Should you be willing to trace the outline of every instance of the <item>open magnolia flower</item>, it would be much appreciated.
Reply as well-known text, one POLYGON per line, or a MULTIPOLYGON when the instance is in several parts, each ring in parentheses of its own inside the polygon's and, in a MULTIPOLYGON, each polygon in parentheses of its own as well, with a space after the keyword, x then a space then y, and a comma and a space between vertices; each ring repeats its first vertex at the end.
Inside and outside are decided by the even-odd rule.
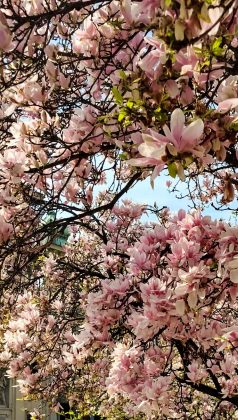
POLYGON ((173 144, 177 152, 185 152, 192 151, 197 144, 203 133, 204 127, 203 121, 199 118, 194 121, 187 126, 185 126, 185 115, 181 109, 175 109, 171 115, 170 130, 166 124, 163 129, 165 135, 158 134, 156 140, 162 142, 166 144, 171 143, 173 144))
POLYGON ((143 157, 129 160, 128 163, 134 166, 144 166, 155 165, 156 167, 163 168, 164 164, 162 157, 166 155, 166 146, 167 146, 171 154, 175 155, 179 152, 192 152, 197 145, 203 133, 204 125, 203 121, 199 118, 194 121, 187 126, 185 124, 185 115, 181 109, 175 109, 171 115, 170 130, 167 124, 163 126, 164 135, 157 133, 153 130, 149 130, 149 134, 142 134, 143 143, 139 145, 138 150, 143 157))

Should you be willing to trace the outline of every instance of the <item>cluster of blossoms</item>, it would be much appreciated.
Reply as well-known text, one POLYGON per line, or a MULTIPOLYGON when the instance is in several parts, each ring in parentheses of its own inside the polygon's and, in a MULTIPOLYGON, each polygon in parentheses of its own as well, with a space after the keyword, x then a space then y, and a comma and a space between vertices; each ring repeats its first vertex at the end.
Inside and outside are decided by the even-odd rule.
MULTIPOLYGON (((70 202, 76 203, 80 213, 86 214, 92 202, 94 187, 105 181, 110 158, 112 169, 116 171, 118 184, 114 190, 119 192, 121 179, 129 183, 152 174, 152 181, 162 171, 168 170, 170 176, 197 183, 204 172, 208 172, 218 185, 217 199, 225 204, 233 201, 237 184, 236 168, 237 164, 236 150, 238 95, 236 70, 237 25, 237 1, 202 1, 188 2, 173 0, 169 2, 163 0, 123 1, 86 2, 38 1, 32 3, 22 0, 4 1, 0 12, 1 92, 0 128, 2 143, 0 156, 2 209, 3 218, 14 225, 14 232, 25 228, 25 215, 33 205, 31 200, 37 194, 44 199, 44 211, 51 210, 59 198, 66 212, 70 202), (18 217, 18 227, 13 220, 18 217)), ((13 230, 9 228, 9 234, 2 234, 7 240, 13 230)))
POLYGON ((119 418, 174 418, 226 418, 226 410, 236 417, 238 388, 237 356, 238 232, 226 223, 213 221, 197 212, 188 214, 182 211, 175 215, 120 200, 134 185, 147 177, 153 181, 162 173, 187 184, 188 196, 202 207, 210 203, 235 209, 237 185, 238 79, 237 71, 238 55, 238 0, 68 0, 2 0, 0 8, 0 246, 1 360, 10 377, 16 378, 23 396, 48 400, 57 412, 64 396, 75 409, 80 406, 119 418), (63 253, 49 255, 48 248, 68 227, 71 235, 63 253), (151 210, 160 216, 158 222, 146 224, 139 219, 151 210), (100 192, 103 184, 108 191, 100 192))
POLYGON ((23 396, 48 399, 56 411, 60 409, 60 397, 65 395, 73 407, 86 408, 91 415, 96 406, 99 413, 113 418, 115 407, 119 407, 127 418, 154 418, 154 416, 186 419, 189 412, 192 417, 205 412, 207 419, 215 413, 217 420, 227 410, 235 415, 238 405, 237 393, 238 387, 237 363, 238 359, 238 326, 236 317, 238 288, 238 237, 236 229, 221 221, 214 221, 198 212, 188 213, 182 210, 174 215, 163 209, 159 222, 145 225, 139 220, 145 208, 126 201, 104 215, 104 234, 107 239, 102 247, 100 238, 82 229, 80 241, 76 240, 73 232, 64 253, 58 256, 47 254, 37 261, 39 283, 18 296, 17 300, 7 294, 5 301, 12 307, 3 326, 3 345, 0 360, 8 366, 7 375, 16 379, 23 396))

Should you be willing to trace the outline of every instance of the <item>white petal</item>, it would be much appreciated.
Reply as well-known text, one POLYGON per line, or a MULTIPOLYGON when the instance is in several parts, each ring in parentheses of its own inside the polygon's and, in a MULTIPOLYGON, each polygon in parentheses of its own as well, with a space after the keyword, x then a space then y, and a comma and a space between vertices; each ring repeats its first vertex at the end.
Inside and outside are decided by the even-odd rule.
POLYGON ((142 143, 138 148, 138 150, 142 156, 148 157, 150 158, 161 159, 162 157, 165 153, 165 146, 157 146, 153 141, 153 144, 149 144, 149 142, 145 143, 142 143))
POLYGON ((170 125, 171 131, 172 136, 178 141, 180 140, 184 127, 185 121, 185 117, 183 111, 180 109, 178 108, 174 110, 171 115, 171 121, 170 125))
POLYGON ((176 310, 178 314, 178 315, 183 316, 185 312, 185 303, 183 299, 179 299, 181 300, 177 300, 176 303, 176 310))
POLYGON ((149 143, 150 144, 154 142, 154 140, 152 136, 148 134, 142 134, 142 138, 145 143, 149 143))
POLYGON ((198 291, 198 295, 201 300, 203 300, 205 298, 206 294, 206 293, 205 289, 199 289, 198 291))
POLYGON ((227 263, 229 264, 227 264, 229 269, 237 269, 238 267, 238 258, 236 257, 231 261, 227 263))
POLYGON ((189 274, 188 272, 181 269, 178 270, 178 274, 179 280, 180 278, 183 282, 187 281, 188 277, 189 279, 189 274))
POLYGON ((184 295, 186 292, 187 294, 188 286, 187 284, 183 284, 185 285, 180 285, 176 287, 175 292, 176 295, 179 296, 184 295))
POLYGON ((184 129, 182 135, 182 140, 186 143, 193 143, 193 142, 201 137, 203 133, 204 128, 204 124, 202 120, 201 119, 197 119, 184 129))
POLYGON ((237 285, 238 281, 238 269, 233 269, 235 270, 231 270, 230 273, 230 278, 231 282, 236 283, 237 285))
POLYGON ((193 291, 190 293, 189 294, 187 301, 190 308, 192 309, 196 307, 197 303, 197 291, 193 290, 195 291, 193 291))

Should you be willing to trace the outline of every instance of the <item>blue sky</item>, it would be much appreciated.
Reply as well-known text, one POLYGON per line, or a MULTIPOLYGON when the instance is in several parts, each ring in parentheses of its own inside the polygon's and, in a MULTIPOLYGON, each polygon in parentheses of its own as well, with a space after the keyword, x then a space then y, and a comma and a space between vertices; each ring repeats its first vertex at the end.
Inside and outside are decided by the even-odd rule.
MULTIPOLYGON (((134 201, 134 202, 143 203, 150 205, 153 205, 155 201, 159 207, 167 206, 171 211, 177 211, 180 209, 189 210, 189 205, 190 203, 188 199, 177 199, 175 193, 170 193, 166 185, 166 180, 173 180, 168 176, 164 175, 160 175, 155 181, 154 189, 151 188, 149 176, 146 180, 140 182, 132 189, 128 193, 126 197, 134 201)), ((203 214, 210 215, 214 219, 221 219, 219 218, 227 219, 231 216, 229 212, 221 212, 217 211, 211 207, 209 207, 203 211, 203 214)), ((186 184, 180 183, 179 188, 178 188, 180 192, 186 191, 186 184)))

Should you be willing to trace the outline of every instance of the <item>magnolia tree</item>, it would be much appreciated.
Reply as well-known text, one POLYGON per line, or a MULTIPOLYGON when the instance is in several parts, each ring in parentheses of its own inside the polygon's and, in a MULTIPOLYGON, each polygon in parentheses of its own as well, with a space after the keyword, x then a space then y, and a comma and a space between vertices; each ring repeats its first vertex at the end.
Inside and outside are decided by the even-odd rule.
MULTIPOLYGON (((0 12, 0 87, 1 97, 0 120, 0 237, 1 363, 10 378, 15 378, 24 398, 48 401, 53 411, 60 412, 62 400, 67 400, 73 411, 116 419, 236 419, 238 415, 238 228, 221 221, 214 221, 196 209, 211 205, 220 210, 236 210, 238 151, 237 147, 238 111, 238 0, 98 0, 65 1, 61 0, 2 0, 0 12), (165 209, 130 203, 124 196, 137 183, 148 177, 152 185, 164 173, 173 192, 183 182, 194 209, 190 214, 181 209, 176 215, 165 209), (50 251, 50 245, 67 227, 71 233, 67 244, 57 253, 50 251), (142 215, 157 215, 157 222, 144 223, 142 215), (46 220, 50 211, 54 216, 46 220)), ((35 411, 35 419, 45 414, 35 411)))

